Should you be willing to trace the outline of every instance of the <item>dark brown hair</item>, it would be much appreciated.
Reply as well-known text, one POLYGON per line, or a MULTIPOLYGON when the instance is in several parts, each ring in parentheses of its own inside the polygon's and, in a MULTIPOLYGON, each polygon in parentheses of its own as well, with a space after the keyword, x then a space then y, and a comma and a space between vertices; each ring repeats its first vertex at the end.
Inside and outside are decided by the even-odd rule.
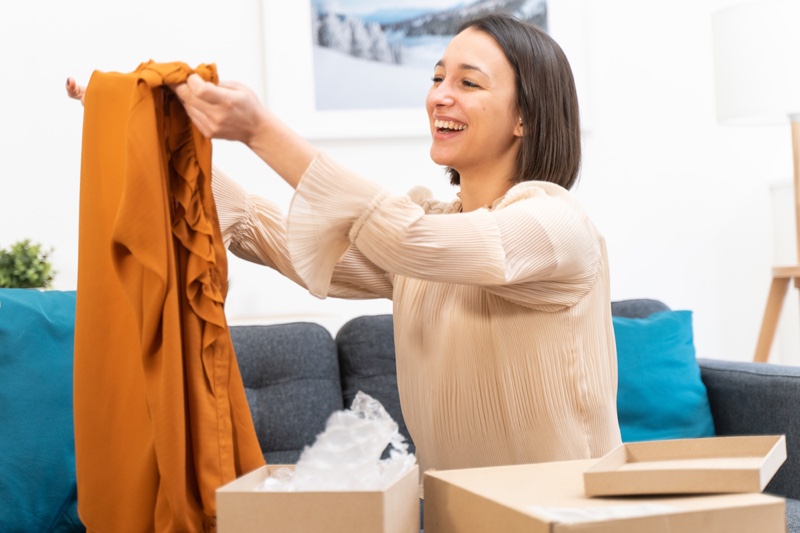
MULTIPOLYGON (((511 182, 518 182, 537 180, 553 182, 569 190, 576 182, 580 165, 581 151, 580 123, 576 88, 569 62, 559 45, 540 28, 504 13, 494 12, 466 21, 458 30, 458 34, 470 27, 486 33, 498 43, 514 72, 516 82, 517 106, 523 122, 523 136, 511 182)), ((460 174, 454 169, 448 168, 452 184, 460 185, 460 174)))

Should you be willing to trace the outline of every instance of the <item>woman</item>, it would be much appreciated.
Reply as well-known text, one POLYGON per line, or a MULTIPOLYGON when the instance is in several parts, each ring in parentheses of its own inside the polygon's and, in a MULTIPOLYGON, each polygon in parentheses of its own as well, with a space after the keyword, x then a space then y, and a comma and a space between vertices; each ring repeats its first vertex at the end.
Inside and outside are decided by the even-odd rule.
MULTIPOLYGON (((422 471, 598 457, 621 443, 616 413, 616 357, 610 307, 608 266, 604 240, 567 190, 576 181, 581 153, 577 97, 568 61, 557 44, 538 28, 502 14, 491 14, 464 24, 436 65, 426 104, 432 137, 431 158, 448 169, 452 183, 461 186, 458 200, 447 203, 431 200, 421 188, 398 198, 342 167, 283 125, 250 90, 236 83, 209 84, 194 76, 174 89, 203 135, 244 142, 296 190, 287 218, 269 201, 251 196, 219 172, 214 172, 214 194, 224 235, 233 254, 277 269, 320 297, 384 297, 393 299, 398 383, 404 417, 416 448, 422 471)), ((71 84, 71 95, 80 97, 81 89, 71 84)))

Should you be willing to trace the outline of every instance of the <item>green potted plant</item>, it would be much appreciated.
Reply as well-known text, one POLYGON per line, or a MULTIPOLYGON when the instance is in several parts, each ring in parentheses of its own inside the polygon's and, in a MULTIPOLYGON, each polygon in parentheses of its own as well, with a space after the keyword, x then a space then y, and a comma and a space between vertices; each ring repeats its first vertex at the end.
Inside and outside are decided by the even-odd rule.
POLYGON ((51 287, 55 273, 49 260, 52 249, 44 249, 41 244, 34 243, 26 239, 13 244, 9 249, 0 249, 0 288, 39 288, 46 289, 51 287))

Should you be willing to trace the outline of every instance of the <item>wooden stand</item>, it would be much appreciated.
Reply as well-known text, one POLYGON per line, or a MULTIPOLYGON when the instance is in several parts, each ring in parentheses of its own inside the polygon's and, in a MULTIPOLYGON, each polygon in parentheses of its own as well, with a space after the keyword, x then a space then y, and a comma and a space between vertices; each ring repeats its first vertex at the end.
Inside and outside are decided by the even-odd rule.
POLYGON ((754 357, 754 362, 767 362, 776 330, 785 297, 789 287, 789 282, 794 281, 795 288, 800 288, 800 115, 790 115, 793 145, 794 187, 794 197, 798 264, 792 266, 774 267, 772 271, 772 280, 754 357))

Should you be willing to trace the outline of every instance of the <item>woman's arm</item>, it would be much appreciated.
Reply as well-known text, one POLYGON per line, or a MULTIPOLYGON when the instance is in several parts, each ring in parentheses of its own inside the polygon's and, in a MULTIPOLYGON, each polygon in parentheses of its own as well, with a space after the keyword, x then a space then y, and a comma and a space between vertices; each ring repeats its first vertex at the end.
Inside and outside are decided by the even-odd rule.
POLYGON ((602 238, 569 193, 557 184, 530 182, 515 186, 494 209, 480 209, 466 213, 430 214, 408 196, 391 196, 373 183, 338 165, 323 153, 314 162, 297 189, 288 218, 289 246, 293 264, 311 292, 319 296, 326 294, 336 262, 336 252, 354 246, 380 268, 393 274, 441 283, 478 286, 521 305, 551 309, 574 304, 593 287, 601 264, 603 249, 602 238))
MULTIPOLYGON (((221 82, 217 85, 205 81, 193 74, 185 83, 172 87, 182 102, 187 113, 201 133, 209 137, 243 142, 291 186, 297 189, 304 174, 320 153, 316 148, 289 128, 264 106, 252 90, 236 82, 221 82)), ((347 242, 338 241, 335 249, 326 248, 327 254, 324 258, 318 257, 330 267, 327 271, 330 283, 319 297, 330 296, 354 298, 378 296, 392 298, 391 276, 347 242)), ((303 277, 298 275, 288 250, 285 227, 275 219, 270 222, 264 219, 259 222, 254 220, 241 235, 242 239, 231 243, 230 250, 244 258, 266 263, 260 253, 268 249, 278 253, 272 257, 281 257, 285 262, 274 266, 305 287, 303 277), (259 223, 270 225, 269 231, 258 230, 259 223)))
MULTIPOLYGON (((304 287, 305 283, 297 273, 289 256, 286 236, 285 217, 279 207, 266 199, 246 193, 243 188, 214 166, 212 170, 212 187, 222 234, 225 245, 234 255, 248 261, 270 267, 304 287)), ((327 296, 352 299, 384 297, 391 299, 393 287, 391 278, 385 272, 363 256, 355 247, 351 247, 335 267, 327 296)))
POLYGON ((241 141, 251 149, 291 186, 296 189, 301 178, 318 153, 316 148, 289 128, 264 106, 252 90, 236 82, 209 83, 193 73, 186 82, 172 88, 181 100, 188 115, 203 135, 213 138, 241 141))

